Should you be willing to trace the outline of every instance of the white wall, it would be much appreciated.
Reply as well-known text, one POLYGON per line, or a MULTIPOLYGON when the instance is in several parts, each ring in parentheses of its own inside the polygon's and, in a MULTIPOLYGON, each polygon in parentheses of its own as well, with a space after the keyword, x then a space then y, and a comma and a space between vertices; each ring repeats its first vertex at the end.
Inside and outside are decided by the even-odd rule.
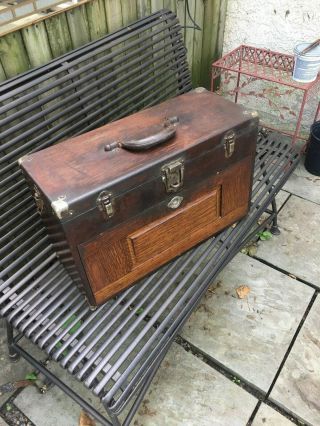
MULTIPOLYGON (((226 54, 241 44, 245 44, 277 51, 284 53, 293 54, 294 46, 300 42, 312 42, 320 37, 320 0, 228 0, 224 40, 223 53, 226 54)), ((293 114, 299 111, 302 98, 302 91, 296 91, 290 95, 277 98, 262 99, 254 95, 245 97, 239 94, 239 102, 257 110, 260 114, 262 123, 286 131, 294 131, 296 124, 296 119, 293 114), (279 118, 281 112, 284 118, 279 118), (291 111, 287 111, 289 106, 291 111)), ((317 104, 318 93, 309 100, 305 108, 302 123, 304 137, 308 135, 310 126, 313 122, 317 104)), ((261 93, 262 89, 273 84, 258 81, 251 84, 249 90, 261 93)))
POLYGON ((226 23, 224 39, 224 54, 242 44, 246 44, 292 54, 294 46, 300 41, 310 42, 320 37, 320 0, 228 0, 226 23))

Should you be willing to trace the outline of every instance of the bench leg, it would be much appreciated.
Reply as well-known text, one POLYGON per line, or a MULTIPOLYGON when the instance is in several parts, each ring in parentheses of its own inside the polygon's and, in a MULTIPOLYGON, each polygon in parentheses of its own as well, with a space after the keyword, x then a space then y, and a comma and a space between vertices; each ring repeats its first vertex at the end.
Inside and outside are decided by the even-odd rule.
MULTIPOLYGON (((273 214, 274 212, 274 217, 272 223, 272 225, 270 231, 273 235, 280 235, 280 230, 278 226, 277 218, 278 212, 275 197, 274 197, 271 203, 273 214)), ((265 184, 269 184, 269 179, 267 179, 265 184)), ((263 162, 260 167, 264 167, 265 163, 263 162)), ((266 175, 266 171, 264 171, 263 174, 264 178, 266 175)))
POLYGON ((120 423, 117 415, 111 413, 110 410, 107 410, 108 415, 109 414, 112 424, 112 426, 121 426, 121 423, 120 423))
POLYGON ((20 357, 19 353, 13 348, 13 328, 11 324, 7 321, 6 320, 7 332, 7 344, 8 348, 9 360, 14 363, 18 361, 19 361, 20 357))
POLYGON ((276 204, 276 202, 275 197, 272 201, 272 210, 274 214, 274 216, 272 224, 270 231, 273 235, 280 235, 280 230, 278 226, 278 220, 277 222, 278 216, 278 212, 276 204))

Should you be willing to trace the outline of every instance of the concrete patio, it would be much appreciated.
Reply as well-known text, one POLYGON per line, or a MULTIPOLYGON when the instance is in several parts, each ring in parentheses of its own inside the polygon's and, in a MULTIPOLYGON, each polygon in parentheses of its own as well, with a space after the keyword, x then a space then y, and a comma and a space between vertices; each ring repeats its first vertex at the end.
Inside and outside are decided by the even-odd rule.
MULTIPOLYGON (((301 164, 278 196, 280 235, 259 243, 257 252, 253 258, 240 252, 212 284, 201 304, 188 321, 181 334, 163 362, 132 424, 136 426, 151 426, 174 425, 192 426, 221 425, 226 426, 259 425, 287 426, 291 424, 319 426, 320 422, 320 301, 318 293, 320 289, 320 179, 307 173, 301 164), (242 285, 248 286, 251 290, 244 299, 238 299, 236 289, 242 285)), ((43 396, 35 385, 1 395, 0 425, 75 426, 79 425, 80 407, 68 398, 56 387, 50 388, 43 396)), ((8 364, 6 353, 5 330, 1 327, 0 363, 0 384, 23 379, 33 369, 22 359, 16 364, 8 364)), ((52 361, 48 366, 93 404, 103 410, 90 392, 70 377, 52 361)), ((27 342, 29 350, 43 360, 45 355, 27 342)))

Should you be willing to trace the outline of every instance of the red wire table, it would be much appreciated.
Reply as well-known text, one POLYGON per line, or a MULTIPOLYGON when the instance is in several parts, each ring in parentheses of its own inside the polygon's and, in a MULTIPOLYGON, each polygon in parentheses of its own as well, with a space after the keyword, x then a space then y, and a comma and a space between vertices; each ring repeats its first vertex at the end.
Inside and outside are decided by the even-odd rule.
POLYGON ((258 111, 260 116, 262 126, 292 136, 293 144, 298 139, 306 140, 308 137, 310 124, 319 117, 320 113, 319 95, 320 91, 320 74, 318 74, 317 79, 310 83, 300 83, 293 80, 292 75, 294 60, 294 56, 269 50, 246 45, 241 45, 213 63, 211 78, 211 90, 223 95, 258 111))

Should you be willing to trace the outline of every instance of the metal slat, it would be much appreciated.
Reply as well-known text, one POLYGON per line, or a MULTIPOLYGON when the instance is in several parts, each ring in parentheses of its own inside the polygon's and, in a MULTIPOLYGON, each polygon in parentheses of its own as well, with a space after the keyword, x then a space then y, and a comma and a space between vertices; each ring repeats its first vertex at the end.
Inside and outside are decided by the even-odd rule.
MULTIPOLYGON (((47 138, 52 133, 64 127, 96 106, 102 105, 106 102, 105 106, 100 108, 87 116, 85 120, 89 122, 93 117, 109 109, 108 106, 112 104, 117 104, 121 101, 121 97, 125 98, 137 91, 141 86, 141 89, 147 85, 147 89, 142 90, 135 96, 128 100, 132 102, 134 98, 139 99, 145 93, 151 92, 153 88, 152 84, 148 85, 154 81, 154 77, 152 76, 145 80, 145 76, 153 72, 149 70, 137 77, 136 81, 132 81, 133 84, 140 80, 140 84, 134 86, 126 91, 123 95, 118 97, 112 102, 107 103, 108 99, 114 98, 114 96, 123 91, 122 87, 116 89, 110 92, 106 92, 106 95, 102 96, 93 103, 89 104, 57 125, 44 132, 40 135, 11 151, 0 159, 0 163, 5 162, 27 150, 27 148, 35 145, 40 141, 47 138)), ((3 145, 3 149, 5 149, 19 143, 26 137, 30 136, 33 132, 42 128, 62 117, 76 108, 87 103, 87 101, 97 95, 96 91, 95 93, 67 108, 51 118, 46 120, 16 137, 9 142, 3 145)), ((74 124, 65 131, 55 136, 55 140, 61 139, 74 130, 79 127, 79 123, 74 124)), ((163 63, 170 63, 174 58, 179 65, 178 55, 169 57, 163 63)), ((53 143, 49 140, 36 148, 38 149, 45 146, 48 146, 53 143)), ((103 118, 104 122, 107 118, 112 117, 117 110, 113 110, 111 113, 107 115, 103 118)), ((176 86, 176 80, 175 76, 171 76, 171 84, 176 86)), ((108 86, 110 87, 115 86, 119 81, 115 80, 108 86)), ((61 102, 55 108, 61 108, 65 102, 61 102)), ((99 91, 104 92, 109 88, 105 87, 99 91)), ((162 81, 166 81, 169 77, 165 75, 162 81)), ((181 66, 185 64, 185 60, 181 60, 181 66)), ((79 92, 75 92, 75 98, 77 98, 79 92)), ((43 111, 43 115, 47 115, 47 111, 43 111)), ((156 71, 161 72, 161 68, 156 71)), ((158 86, 159 82, 153 86, 158 86)), ((139 67, 142 71, 143 66, 139 67)), ((127 79, 126 75, 123 80, 127 79)), ((122 109, 122 105, 118 108, 122 109)), ((66 102, 69 100, 66 97, 66 102)))
MULTIPOLYGON (((45 230, 41 229, 37 231, 31 236, 31 237, 26 240, 23 240, 23 234, 25 235, 25 233, 21 234, 19 236, 22 241, 19 245, 19 246, 12 250, 11 247, 11 243, 10 246, 9 253, 0 260, 0 267, 8 263, 10 260, 15 258, 18 253, 22 251, 28 246, 36 241, 38 237, 42 236, 44 235, 44 231, 45 230)), ((34 229, 29 229, 26 231, 30 232, 34 229)))
MULTIPOLYGON (((139 288, 136 292, 132 287, 123 292, 112 304, 105 313, 101 317, 98 321, 95 321, 95 316, 94 314, 87 318, 86 320, 75 334, 69 336, 68 340, 65 341, 64 348, 65 350, 68 346, 72 346, 72 349, 68 351, 68 354, 63 358, 62 363, 64 367, 68 364, 70 360, 77 351, 81 352, 81 358, 69 366, 69 371, 73 372, 78 365, 79 362, 90 352, 94 345, 94 343, 90 345, 90 337, 84 333, 87 326, 94 333, 100 328, 101 328, 104 322, 108 322, 109 328, 112 324, 109 322, 118 320, 123 313, 127 312, 132 303, 134 303, 136 298, 150 284, 151 278, 148 278, 139 288), (80 339, 76 339, 81 332, 83 334, 80 339), (134 293, 132 298, 130 298, 130 293, 134 293), (117 311, 115 310, 121 308, 117 311)), ((62 348, 52 354, 54 359, 58 359, 62 352, 62 348)), ((105 310, 103 306, 96 310, 97 314, 104 310, 105 310)), ((101 333, 100 337, 96 336, 97 341, 104 335, 101 333)), ((107 331, 103 326, 103 332, 107 331)))
MULTIPOLYGON (((30 222, 30 220, 21 224, 20 224, 19 228, 23 227, 24 223, 30 226, 25 229, 21 232, 19 232, 17 236, 13 237, 8 243, 0 248, 0 256, 4 256, 1 260, 0 266, 2 265, 14 255, 14 251, 19 249, 19 247, 14 248, 18 243, 23 242, 26 235, 33 231, 40 230, 44 233, 45 231, 43 227, 40 219, 36 213, 32 218, 36 219, 29 225, 30 222), (6 251, 9 253, 5 256, 6 251), (39 229, 40 225, 42 228, 39 229)), ((36 231, 30 238, 33 240, 38 234, 36 231)), ((12 237, 12 233, 10 236, 12 237)))
MULTIPOLYGON (((107 81, 125 71, 129 70, 132 75, 136 72, 153 63, 155 65, 162 56, 146 61, 144 60, 167 47, 172 46, 166 53, 170 53, 176 50, 178 46, 173 46, 174 43, 180 40, 179 32, 177 28, 171 35, 172 38, 168 40, 166 35, 161 36, 156 43, 150 42, 136 50, 131 52, 130 48, 137 44, 141 44, 141 39, 133 43, 132 46, 126 44, 126 48, 119 52, 117 51, 105 56, 90 63, 90 68, 94 68, 103 63, 109 61, 120 53, 126 53, 127 49, 129 51, 126 55, 125 61, 121 58, 113 62, 109 62, 103 67, 82 77, 79 76, 85 71, 81 69, 71 72, 62 78, 56 80, 41 90, 41 94, 52 91, 55 88, 60 88, 59 91, 51 93, 44 98, 41 98, 32 104, 15 112, 0 122, 2 126, 9 123, 13 120, 20 118, 23 115, 31 112, 35 109, 43 106, 47 103, 63 95, 62 104, 72 100, 85 93, 89 94, 91 89, 107 81), (81 90, 73 91, 78 86, 90 80, 94 80, 92 83, 81 90), (66 82, 74 80, 77 76, 81 77, 67 86, 63 87, 61 85, 66 82), (166 43, 154 49, 154 46, 163 40, 166 43), (132 67, 142 61, 145 61, 141 67, 133 68, 132 67), (131 57, 135 57, 139 53, 139 57, 127 62, 131 57), (71 91, 74 93, 71 96, 64 96, 71 91), (109 74, 101 78, 101 74, 107 72, 109 74), (153 49, 144 53, 151 45, 153 49), (116 66, 117 70, 113 70, 116 66)), ((61 104, 53 106, 47 110, 42 111, 29 118, 27 123, 42 117, 60 107, 61 104)), ((13 132, 22 129, 26 123, 22 122, 13 128, 9 128, 3 132, 2 137, 7 137, 13 132)), ((115 79, 106 89, 126 79, 126 76, 115 79)), ((3 144, 4 150, 13 144, 3 144)), ((156 33, 161 34, 162 28, 156 33)), ((52 78, 49 74, 46 78, 52 78)), ((93 92, 92 97, 97 92, 93 92)), ((86 98, 90 101, 90 96, 86 98)), ((34 131, 33 127, 30 132, 34 131)))
MULTIPOLYGON (((31 206, 27 207, 25 206, 28 205, 28 204, 34 206, 34 202, 32 196, 28 193, 22 200, 17 203, 12 207, 4 212, 0 217, 0 223, 4 223, 5 219, 12 216, 15 211, 21 209, 22 207, 24 212, 25 211, 31 206)), ((19 197, 14 197, 13 201, 19 200, 21 198, 19 197)))
MULTIPOLYGON (((163 100, 167 97, 167 94, 162 95, 164 90, 169 89, 173 89, 168 91, 173 91, 175 83, 163 77, 158 80, 157 83, 152 85, 153 93, 147 95, 139 102, 134 103, 134 105, 130 107, 133 101, 140 98, 142 93, 142 95, 147 94, 149 90, 145 89, 125 102, 120 106, 112 111, 110 114, 106 114, 107 117, 111 117, 115 111, 121 111, 124 106, 129 106, 126 110, 118 115, 117 119, 124 117, 137 110, 137 108, 142 107, 146 100, 150 100, 157 94, 157 98, 149 102, 145 107, 149 107, 163 100), (162 83, 166 82, 166 84, 162 83)), ((106 117, 103 117, 97 120, 96 120, 82 130, 84 133, 104 123, 106 117)), ((189 79, 189 71, 185 70, 182 76, 182 81, 185 81, 189 79)), ((181 90, 177 90, 175 94, 178 95, 184 93, 185 88, 181 90)), ((107 111, 106 107, 99 108, 100 114, 107 111)), ((121 98, 126 99, 126 95, 122 95, 121 98)), ((186 87, 191 90, 191 85, 186 87)))
MULTIPOLYGON (((78 297, 78 293, 73 283, 69 277, 62 277, 59 283, 60 288, 53 294, 51 292, 50 296, 45 303, 42 304, 40 308, 37 308, 33 315, 30 315, 27 321, 23 321, 23 323, 19 326, 19 330, 25 333, 28 337, 32 337, 33 342, 37 343, 37 340, 40 336, 46 329, 47 319, 48 321, 49 317, 53 324, 55 319, 50 316, 53 315, 59 306, 66 302, 61 300, 62 296, 66 298, 67 297, 71 297, 73 294, 78 297), (33 333, 38 332, 35 334, 33 333)), ((18 323, 19 317, 14 323, 15 327, 18 323)))
MULTIPOLYGON (((36 212, 32 214, 26 219, 25 219, 13 228, 11 229, 5 234, 0 238, 0 244, 1 244, 5 241, 12 238, 14 236, 16 236, 21 229, 25 228, 30 225, 31 227, 35 221, 39 221, 40 224, 39 216, 37 212, 36 212)), ((20 216, 19 218, 24 216, 23 212, 18 216, 20 216)), ((6 228, 4 225, 2 229, 6 228)))
MULTIPOLYGON (((16 181, 17 178, 22 176, 22 172, 19 168, 16 172, 12 173, 6 177, 1 180, 0 181, 0 187, 6 187, 6 189, 1 192, 0 196, 4 198, 5 195, 8 195, 8 193, 11 193, 11 188, 15 188, 13 190, 18 186, 20 186, 23 182, 24 186, 26 183, 24 179, 21 180, 17 182, 16 181), (12 187, 10 187, 6 186, 10 183, 12 183, 12 187)), ((1 170, 0 168, 0 175, 5 173, 2 168, 1 170)), ((17 163, 14 163, 14 166, 17 167, 17 163)), ((1 151, 1 147, 0 145, 0 149, 1 151)))
POLYGON ((0 272, 0 279, 2 278, 16 268, 19 263, 25 262, 25 260, 29 258, 32 253, 36 251, 45 243, 49 241, 49 239, 47 235, 46 234, 43 238, 38 241, 30 248, 24 251, 18 258, 13 261, 5 268, 0 272))
MULTIPOLYGON (((80 301, 80 304, 83 303, 83 299, 77 290, 74 286, 72 282, 67 281, 67 285, 65 294, 69 296, 68 300, 64 302, 61 301, 59 297, 55 297, 53 301, 55 303, 48 304, 49 309, 47 310, 43 309, 40 316, 38 310, 35 314, 33 320, 38 319, 29 330, 29 327, 25 332, 28 337, 31 338, 34 343, 37 343, 40 348, 43 349, 43 345, 41 345, 42 337, 41 336, 45 335, 50 332, 51 329, 56 326, 57 320, 62 317, 67 321, 68 317, 63 315, 70 313, 68 312, 74 305, 80 301)), ((61 293, 58 292, 61 297, 61 293)), ((30 318, 30 323, 32 322, 30 318)))
POLYGON ((14 317, 18 315, 19 312, 23 311, 23 313, 15 323, 16 327, 25 318, 45 300, 50 292, 52 293, 57 289, 61 282, 59 278, 64 272, 62 268, 54 273, 51 277, 46 280, 44 284, 35 291, 35 289, 38 285, 38 283, 34 282, 31 288, 30 285, 23 291, 12 301, 6 304, 6 305, 1 311, 1 315, 3 315, 12 308, 15 303, 21 299, 23 299, 22 303, 19 303, 19 309, 14 310, 9 316, 8 314, 8 320, 12 321, 14 317), (50 286, 49 290, 45 290, 50 286))
MULTIPOLYGON (((23 189, 16 193, 1 204, 0 205, 0 211, 4 211, 5 208, 19 199, 23 196, 27 198, 30 192, 29 188, 25 187, 23 189)), ((0 199, 3 199, 9 194, 16 190, 20 185, 25 184, 23 180, 20 184, 20 182, 13 185, 5 191, 1 191, 0 199)))
POLYGON ((25 208, 21 211, 14 215, 11 215, 10 219, 6 222, 5 221, 5 225, 0 226, 0 233, 4 235, 5 235, 7 230, 9 230, 13 225, 14 227, 15 223, 22 219, 34 210, 34 204, 30 204, 29 206, 25 208))
MULTIPOLYGON (((63 315, 64 316, 60 315, 61 319, 55 321, 55 324, 45 336, 38 341, 38 345, 42 348, 46 346, 51 337, 55 335, 61 328, 64 325, 67 318, 63 315)), ((79 319, 89 311, 89 307, 83 297, 80 297, 78 302, 67 310, 65 306, 64 309, 68 312, 68 316, 71 317, 75 314, 82 308, 82 312, 78 314, 79 319)), ((63 337, 63 332, 59 333, 59 334, 57 339, 52 342, 49 346, 50 349, 52 344, 55 345, 61 340, 59 336, 63 337)))

